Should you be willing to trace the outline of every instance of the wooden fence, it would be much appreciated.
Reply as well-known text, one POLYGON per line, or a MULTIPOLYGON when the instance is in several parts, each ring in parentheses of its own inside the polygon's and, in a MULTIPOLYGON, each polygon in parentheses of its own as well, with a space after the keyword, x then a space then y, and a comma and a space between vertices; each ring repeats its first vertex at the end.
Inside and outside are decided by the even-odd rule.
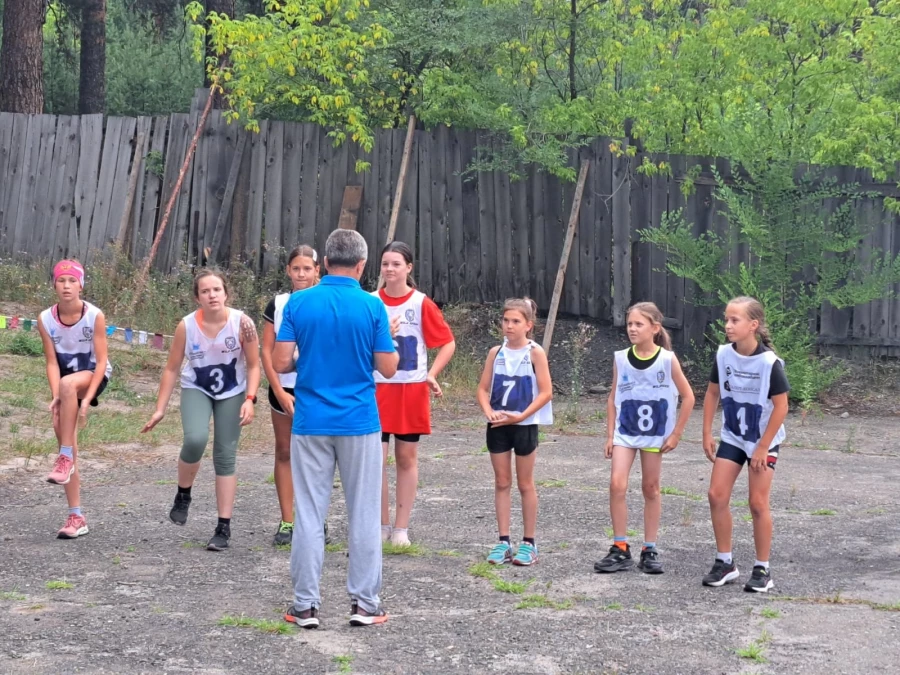
MULTIPOLYGON (((229 124, 214 110, 200 141, 194 161, 181 189, 155 265, 164 272, 182 261, 195 265, 207 249, 215 260, 239 259, 260 271, 281 265, 284 249, 306 242, 321 250, 328 233, 338 225, 344 187, 359 184, 363 191, 356 227, 367 240, 373 262, 385 241, 406 130, 378 130, 371 154, 350 143, 336 149, 322 128, 309 124, 263 121, 258 135, 229 124), (357 159, 372 163, 368 172, 355 173, 357 159), (229 174, 236 178, 233 189, 227 190, 229 174)), ((120 237, 133 260, 146 257, 197 122, 197 112, 158 117, 118 118, 0 114, 0 254, 54 259, 68 254, 88 260, 120 237), (137 170, 133 203, 126 217, 131 172, 137 170)), ((417 133, 395 238, 414 244, 418 285, 439 302, 490 301, 528 294, 544 309, 548 308, 575 186, 531 167, 518 182, 500 171, 462 175, 480 148, 491 149, 490 135, 441 127, 417 133)), ((680 191, 680 181, 696 165, 730 176, 728 163, 718 158, 670 157, 672 176, 647 177, 635 171, 643 156, 619 157, 610 152, 608 139, 599 138, 570 157, 573 166, 588 158, 591 164, 560 307, 564 313, 623 323, 625 308, 633 301, 649 299, 661 306, 680 342, 700 341, 719 311, 698 304, 695 285, 665 271, 666 252, 640 241, 637 230, 657 226, 664 214, 681 208, 697 234, 712 230, 728 238, 729 226, 713 196, 714 180, 701 179, 688 199, 680 191)), ((891 299, 845 310, 824 307, 816 321, 822 343, 889 353, 900 347, 900 300, 891 299)), ((859 207, 876 228, 863 248, 900 253, 899 220, 884 211, 881 198, 864 201, 859 207)), ((889 193, 892 186, 875 185, 865 172, 835 168, 832 175, 889 193)), ((728 250, 728 265, 748 260, 749 252, 735 243, 728 250)), ((374 279, 378 268, 371 262, 366 272, 374 279)))

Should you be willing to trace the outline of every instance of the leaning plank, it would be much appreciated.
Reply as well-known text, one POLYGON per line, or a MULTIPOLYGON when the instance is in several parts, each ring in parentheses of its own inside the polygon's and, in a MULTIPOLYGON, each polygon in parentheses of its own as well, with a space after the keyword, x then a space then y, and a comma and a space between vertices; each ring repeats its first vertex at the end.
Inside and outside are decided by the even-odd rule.
POLYGON ((579 215, 585 185, 590 166, 590 161, 583 160, 581 166, 573 198, 571 211, 567 228, 552 298, 542 346, 545 352, 549 352, 551 345, 557 313, 563 289, 563 285, 579 215))
MULTIPOLYGON (((154 239, 161 223, 163 211, 174 193, 176 201, 174 208, 174 213, 178 211, 176 186, 190 131, 188 127, 190 115, 177 113, 171 115, 169 123, 168 141, 166 149, 164 173, 161 186, 159 220, 155 221, 152 235, 154 239)), ((167 228, 162 237, 160 245, 160 251, 154 264, 155 269, 165 272, 169 272, 174 264, 173 257, 174 243, 174 228, 167 228)), ((146 252, 149 254, 149 244, 146 252)))
MULTIPOLYGON (((560 301, 560 305, 564 312, 577 316, 582 313, 580 302, 580 257, 578 251, 579 242, 582 235, 577 226, 572 234, 574 238, 571 246, 566 274, 563 281, 563 294, 560 301)), ((570 181, 566 181, 563 186, 563 206, 560 215, 570 212, 571 208, 574 203, 574 198, 577 186, 570 181)), ((583 159, 581 149, 571 148, 567 152, 569 159, 569 165, 573 167, 580 167, 585 160, 583 159)), ((584 206, 584 196, 582 196, 579 211, 579 215, 584 206)), ((564 241, 559 239, 564 246, 564 241)))
POLYGON ((611 209, 613 240, 613 305, 612 312, 614 326, 625 326, 626 311, 631 301, 632 257, 631 222, 631 183, 629 171, 629 159, 625 153, 627 149, 627 141, 622 141, 621 154, 612 158, 612 180, 611 209))
POLYGON ((265 211, 264 221, 265 225, 264 239, 263 272, 267 273, 272 269, 277 266, 280 260, 281 244, 281 221, 282 187, 284 156, 284 122, 274 121, 269 123, 269 129, 267 141, 267 156, 265 176, 265 193, 264 197, 265 211))
POLYGON ((357 185, 349 185, 345 187, 341 207, 339 221, 338 225, 339 229, 344 229, 357 230, 358 218, 362 200, 363 190, 363 186, 357 185))

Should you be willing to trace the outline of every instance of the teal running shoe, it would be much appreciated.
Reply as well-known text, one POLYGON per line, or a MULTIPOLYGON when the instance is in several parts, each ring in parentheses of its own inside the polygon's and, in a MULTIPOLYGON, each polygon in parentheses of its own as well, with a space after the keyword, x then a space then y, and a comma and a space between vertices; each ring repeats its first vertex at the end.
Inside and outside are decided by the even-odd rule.
POLYGON ((513 565, 520 566, 530 566, 537 562, 538 557, 537 546, 523 541, 518 547, 516 554, 512 561, 513 565))
POLYGON ((509 543, 505 542, 501 542, 493 547, 487 558, 488 563, 496 565, 501 565, 507 563, 512 562, 512 549, 509 543))

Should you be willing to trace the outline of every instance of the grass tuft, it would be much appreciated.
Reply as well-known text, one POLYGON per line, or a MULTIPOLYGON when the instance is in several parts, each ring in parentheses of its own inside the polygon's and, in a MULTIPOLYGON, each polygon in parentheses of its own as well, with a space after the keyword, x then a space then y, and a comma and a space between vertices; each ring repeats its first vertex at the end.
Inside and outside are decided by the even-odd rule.
POLYGON ((342 552, 347 550, 347 546, 345 542, 336 542, 332 543, 326 544, 325 549, 326 552, 342 552))
POLYGON ((746 659, 751 660, 757 663, 766 663, 767 659, 765 657, 765 649, 764 645, 757 641, 753 641, 746 648, 739 648, 735 650, 736 654, 740 657, 746 659))
POLYGON ((568 483, 564 480, 552 479, 545 480, 535 481, 536 485, 541 487, 556 488, 561 488, 566 487, 568 483))
POLYGON ((338 655, 333 657, 332 661, 338 666, 338 672, 344 675, 346 675, 352 672, 351 667, 353 659, 353 655, 338 655))
POLYGON ((495 578, 492 583, 495 590, 506 593, 515 594, 521 594, 525 592, 529 586, 533 583, 534 579, 530 579, 525 582, 516 582, 504 580, 505 579, 495 578))
POLYGON ((427 553, 427 550, 421 545, 416 543, 412 543, 408 545, 396 545, 386 540, 382 545, 382 551, 384 555, 404 555, 414 557, 418 557, 427 553))
POLYGON ((819 516, 833 516, 837 514, 836 510, 823 508, 812 511, 810 515, 819 516))
POLYGON ((66 581, 62 580, 50 580, 45 583, 45 587, 49 590, 66 590, 74 588, 74 585, 66 581))
POLYGON ((766 607, 761 610, 761 616, 765 618, 773 619, 781 617, 781 612, 774 608, 770 607, 766 607))
POLYGON ((26 595, 19 593, 16 589, 12 591, 8 591, 0 592, 0 600, 5 601, 23 601, 26 599, 26 595))
POLYGON ((266 633, 284 635, 295 632, 291 625, 282 621, 255 619, 241 615, 237 617, 226 615, 217 622, 219 626, 252 628, 266 633))
POLYGON ((480 562, 472 565, 468 568, 468 573, 472 576, 485 579, 492 581, 497 578, 497 573, 495 567, 489 563, 485 562, 480 562))
POLYGON ((558 610, 566 610, 572 608, 575 603, 570 599, 561 602, 557 602, 541 594, 525 595, 515 607, 515 609, 537 609, 546 608, 558 610))

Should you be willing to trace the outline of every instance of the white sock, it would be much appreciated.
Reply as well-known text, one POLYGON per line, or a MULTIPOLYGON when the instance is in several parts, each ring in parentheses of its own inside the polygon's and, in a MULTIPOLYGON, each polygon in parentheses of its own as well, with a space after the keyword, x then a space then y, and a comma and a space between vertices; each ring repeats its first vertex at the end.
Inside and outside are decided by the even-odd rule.
POLYGON ((766 569, 768 571, 769 567, 769 563, 770 562, 766 561, 755 560, 754 565, 754 567, 762 567, 766 569))
POLYGON ((721 560, 726 564, 731 565, 733 561, 731 552, 717 552, 716 559, 721 560))
POLYGON ((389 525, 381 525, 381 537, 382 541, 386 541, 391 538, 392 532, 392 527, 389 525))

